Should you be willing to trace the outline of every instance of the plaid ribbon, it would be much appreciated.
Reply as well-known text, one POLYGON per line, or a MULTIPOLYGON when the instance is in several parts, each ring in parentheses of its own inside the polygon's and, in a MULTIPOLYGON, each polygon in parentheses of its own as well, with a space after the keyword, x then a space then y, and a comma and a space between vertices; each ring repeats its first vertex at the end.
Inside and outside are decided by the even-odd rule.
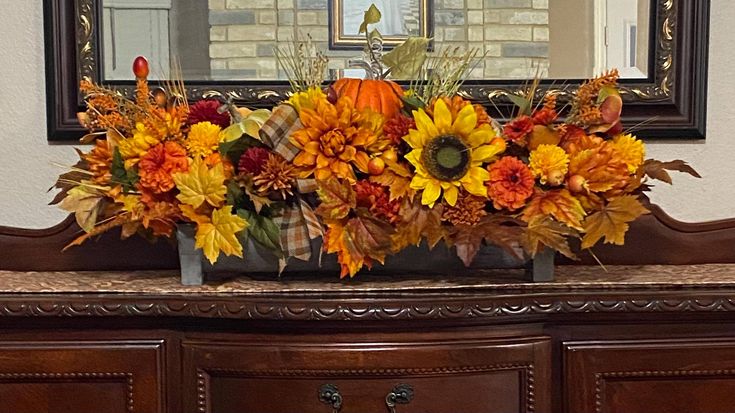
MULTIPOLYGON (((323 232, 321 224, 313 210, 303 199, 299 198, 298 204, 285 209, 282 215, 273 219, 280 228, 280 235, 281 247, 287 258, 294 257, 300 260, 307 261, 312 257, 311 240, 322 236, 323 232)), ((289 139, 292 134, 303 127, 295 108, 287 104, 281 104, 274 109, 270 118, 265 122, 260 131, 261 140, 289 162, 293 160, 300 151, 289 139)), ((297 189, 300 194, 314 192, 317 187, 316 181, 312 179, 298 179, 296 183, 297 189)), ((281 261, 280 270, 285 266, 285 261, 281 261)))
POLYGON ((260 130, 260 136, 262 141, 289 162, 293 160, 300 151, 289 139, 292 134, 303 127, 301 123, 296 109, 287 104, 281 104, 274 109, 270 117, 263 125, 260 130))
POLYGON ((293 207, 286 208, 281 216, 275 218, 274 221, 281 228, 280 236, 281 246, 287 257, 294 257, 303 261, 308 261, 311 257, 311 240, 322 236, 323 232, 322 227, 316 215, 309 205, 303 200, 299 198, 299 204, 293 207))

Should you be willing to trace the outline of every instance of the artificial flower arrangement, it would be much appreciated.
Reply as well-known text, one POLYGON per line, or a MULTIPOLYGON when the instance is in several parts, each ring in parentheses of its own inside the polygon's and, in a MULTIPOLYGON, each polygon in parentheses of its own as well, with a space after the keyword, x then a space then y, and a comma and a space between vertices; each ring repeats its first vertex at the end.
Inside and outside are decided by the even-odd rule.
POLYGON ((337 256, 342 276, 355 276, 360 270, 425 240, 431 248, 441 241, 454 248, 464 264, 469 265, 483 244, 497 245, 516 255, 521 247, 530 258, 546 247, 572 258, 576 257, 568 241, 577 238, 583 251, 602 241, 622 245, 630 222, 648 212, 640 198, 652 179, 672 183, 667 169, 698 175, 686 162, 646 160, 644 143, 623 131, 620 119, 623 102, 617 88, 618 73, 613 70, 581 85, 561 119, 556 94, 549 93, 536 103, 533 85, 525 96, 507 96, 519 107, 511 120, 502 125, 492 119, 484 107, 464 99, 458 91, 478 52, 446 51, 427 59, 428 39, 413 38, 384 55, 380 33, 368 27, 380 20, 380 13, 373 5, 367 12, 360 30, 367 38, 364 66, 368 79, 341 79, 324 88, 327 59, 306 38, 275 52, 294 89, 290 98, 270 111, 238 108, 231 102, 211 99, 188 104, 182 81, 151 90, 147 81, 148 63, 140 57, 133 65, 138 87, 134 100, 87 81, 80 83, 89 109, 79 117, 90 130, 94 145, 89 152, 79 152, 81 160, 54 185, 61 190, 52 203, 74 213, 84 233, 71 246, 119 226, 123 238, 136 235, 172 237, 178 224, 196 225, 196 245, 213 264, 221 254, 243 257, 243 245, 248 238, 280 257, 283 269, 288 258, 308 260, 312 257, 311 241, 322 237, 323 251, 337 256), (412 82, 406 91, 386 76, 425 79, 412 82))

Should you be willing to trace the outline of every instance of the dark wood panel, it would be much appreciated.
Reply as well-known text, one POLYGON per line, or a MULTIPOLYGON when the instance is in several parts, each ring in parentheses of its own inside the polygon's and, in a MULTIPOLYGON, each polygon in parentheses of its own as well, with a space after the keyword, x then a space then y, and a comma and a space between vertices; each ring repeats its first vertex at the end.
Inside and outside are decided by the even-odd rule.
POLYGON ((564 343, 564 390, 567 412, 572 413, 645 413, 653 411, 661 413, 728 413, 735 412, 732 396, 735 392, 735 339, 685 340, 649 340, 570 342, 564 343))
POLYGON ((342 413, 373 412, 387 411, 385 400, 392 388, 399 384, 407 384, 413 387, 415 394, 411 402, 398 408, 401 413, 439 413, 550 412, 550 346, 548 338, 536 337, 525 339, 449 341, 450 333, 425 342, 393 342, 384 335, 374 335, 373 342, 340 342, 340 337, 322 337, 325 344, 307 343, 274 344, 273 339, 262 338, 257 342, 247 339, 241 342, 184 343, 184 405, 187 412, 225 413, 238 411, 252 413, 279 413, 283 412, 322 413, 331 410, 318 400, 318 389, 325 384, 337 385, 343 398, 342 413))
POLYGON ((0 343, 0 413, 109 413, 164 412, 163 365, 164 350, 162 341, 79 342, 44 341, 16 341, 0 343))

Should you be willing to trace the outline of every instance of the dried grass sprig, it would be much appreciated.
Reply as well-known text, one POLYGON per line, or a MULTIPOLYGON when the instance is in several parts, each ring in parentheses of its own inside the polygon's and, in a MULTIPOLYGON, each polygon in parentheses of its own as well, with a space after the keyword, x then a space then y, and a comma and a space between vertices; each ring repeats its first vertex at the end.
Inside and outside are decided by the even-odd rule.
POLYGON ((452 96, 457 94, 461 86, 468 75, 481 61, 485 57, 486 53, 480 54, 479 49, 464 50, 458 47, 444 49, 438 56, 428 59, 428 63, 422 71, 418 79, 426 79, 412 82, 411 89, 415 90, 422 101, 427 102, 435 97, 442 96, 452 96))
POLYGON ((325 75, 328 64, 328 59, 324 53, 314 44, 310 35, 303 36, 299 34, 284 47, 278 47, 274 48, 276 60, 278 65, 285 73, 293 92, 300 92, 305 91, 312 87, 318 87, 325 81, 325 75))

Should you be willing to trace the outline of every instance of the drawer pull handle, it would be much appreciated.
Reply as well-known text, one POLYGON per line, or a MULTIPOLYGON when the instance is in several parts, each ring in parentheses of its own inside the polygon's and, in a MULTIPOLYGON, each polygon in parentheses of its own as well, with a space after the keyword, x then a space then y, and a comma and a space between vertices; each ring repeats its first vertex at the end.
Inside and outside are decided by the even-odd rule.
POLYGON ((388 394, 385 399, 386 406, 388 407, 390 413, 397 413, 395 408, 397 404, 409 404, 414 396, 414 391, 412 386, 407 384, 399 384, 392 389, 388 394))
POLYGON ((323 384, 319 389, 318 397, 321 402, 328 405, 332 408, 332 413, 339 413, 342 407, 343 399, 336 385, 332 384, 323 384))

